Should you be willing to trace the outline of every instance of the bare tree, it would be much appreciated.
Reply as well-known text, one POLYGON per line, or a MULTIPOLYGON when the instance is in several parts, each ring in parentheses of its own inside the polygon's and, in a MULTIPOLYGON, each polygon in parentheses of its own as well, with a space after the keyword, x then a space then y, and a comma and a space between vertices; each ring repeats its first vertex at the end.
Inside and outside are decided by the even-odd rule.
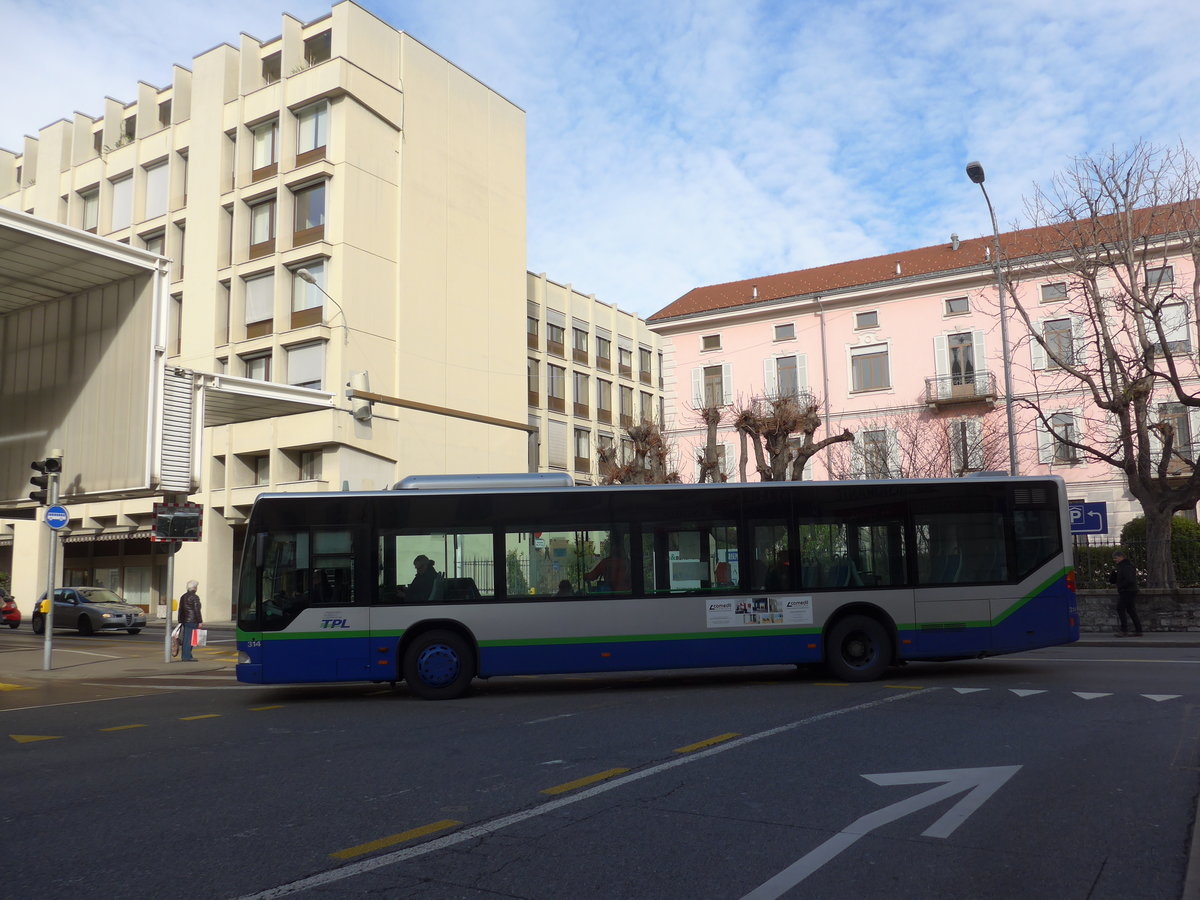
POLYGON ((673 453, 656 422, 644 421, 624 429, 632 447, 630 454, 622 454, 619 444, 599 448, 597 452, 600 478, 602 484, 656 484, 679 483, 682 479, 671 463, 673 453))
POLYGON ((1033 412, 1050 451, 1067 460, 1077 455, 1108 464, 1121 472, 1146 516, 1150 586, 1175 587, 1170 549, 1171 518, 1176 511, 1193 508, 1200 499, 1200 476, 1187 413, 1198 408, 1195 326, 1200 322, 1200 189, 1196 163, 1185 148, 1160 149, 1141 142, 1130 151, 1077 159, 1046 188, 1038 187, 1027 204, 1037 246, 1009 249, 1009 297, 1028 330, 1037 369, 1033 396, 1017 400, 1033 412), (1070 314, 1074 333, 1042 327, 1018 289, 1017 277, 1030 269, 1041 281, 1062 282, 1060 309, 1070 314), (1175 280, 1171 261, 1183 255, 1191 261, 1191 284, 1175 280), (1083 394, 1091 403, 1081 422, 1073 421, 1064 408, 1083 394))
POLYGON ((739 465, 741 479, 745 482, 748 458, 747 445, 753 449, 757 474, 762 481, 801 480, 806 466, 813 456, 830 445, 853 440, 851 433, 847 431, 818 440, 813 436, 823 423, 819 400, 811 393, 804 392, 797 394, 785 394, 769 399, 756 399, 733 413, 733 424, 739 435, 741 446, 739 465))
POLYGON ((723 416, 721 407, 711 405, 698 410, 698 414, 706 429, 706 438, 704 446, 698 457, 698 483, 711 482, 723 482, 727 480, 727 476, 722 467, 718 449, 717 432, 723 416))

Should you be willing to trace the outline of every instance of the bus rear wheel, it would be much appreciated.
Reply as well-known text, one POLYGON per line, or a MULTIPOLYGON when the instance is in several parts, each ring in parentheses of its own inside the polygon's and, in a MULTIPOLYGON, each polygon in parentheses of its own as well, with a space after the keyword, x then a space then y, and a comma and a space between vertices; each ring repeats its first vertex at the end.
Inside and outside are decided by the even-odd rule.
POLYGON ((844 681, 859 682, 875 680, 881 677, 892 662, 893 654, 892 642, 887 629, 879 620, 867 615, 850 615, 836 623, 828 634, 826 644, 826 661, 831 674, 844 681))
POLYGON ((434 630, 418 636, 408 648, 404 660, 404 678, 413 694, 428 700, 458 699, 468 693, 475 669, 474 654, 470 645, 461 635, 449 630, 434 630))

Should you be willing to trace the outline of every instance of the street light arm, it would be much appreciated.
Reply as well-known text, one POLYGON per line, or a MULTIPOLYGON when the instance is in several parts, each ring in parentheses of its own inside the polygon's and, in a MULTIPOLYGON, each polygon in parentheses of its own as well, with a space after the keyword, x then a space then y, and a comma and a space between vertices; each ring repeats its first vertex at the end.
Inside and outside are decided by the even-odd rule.
POLYGON ((348 343, 348 326, 344 311, 340 305, 319 283, 309 270, 303 268, 296 270, 295 274, 308 284, 317 288, 337 309, 343 320, 343 325, 344 343, 348 343))

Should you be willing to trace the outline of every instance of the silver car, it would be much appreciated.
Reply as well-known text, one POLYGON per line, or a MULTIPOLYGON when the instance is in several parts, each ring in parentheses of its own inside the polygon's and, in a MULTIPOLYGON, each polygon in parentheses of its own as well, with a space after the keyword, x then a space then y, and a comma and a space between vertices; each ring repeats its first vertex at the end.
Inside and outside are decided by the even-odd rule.
MULTIPOLYGON (((127 603, 121 596, 106 588, 81 586, 57 588, 54 593, 53 624, 55 628, 76 628, 81 635, 89 635, 99 631, 125 630, 132 634, 138 634, 146 624, 146 614, 140 607, 127 603)), ((45 632, 45 617, 42 610, 46 596, 43 592, 31 618, 33 630, 37 635, 45 632)))

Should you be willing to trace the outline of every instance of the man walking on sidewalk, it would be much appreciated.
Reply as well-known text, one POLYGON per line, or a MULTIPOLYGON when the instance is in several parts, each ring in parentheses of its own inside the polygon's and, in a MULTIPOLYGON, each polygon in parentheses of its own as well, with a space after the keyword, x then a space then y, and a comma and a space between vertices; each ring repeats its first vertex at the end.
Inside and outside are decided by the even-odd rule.
POLYGON ((194 630, 203 626, 201 602, 197 592, 198 584, 197 580, 191 580, 186 584, 187 590, 180 598, 179 607, 179 621, 181 626, 181 661, 189 662, 195 660, 192 654, 192 643, 194 630))
POLYGON ((1118 594, 1117 611, 1119 622, 1118 636, 1123 637, 1130 636, 1127 626, 1127 620, 1132 622, 1134 629, 1133 637, 1142 637, 1142 626, 1135 607, 1138 592, 1137 575, 1133 564, 1122 551, 1118 550, 1113 553, 1113 559, 1116 564, 1116 569, 1110 576, 1110 582, 1116 585, 1118 594))

